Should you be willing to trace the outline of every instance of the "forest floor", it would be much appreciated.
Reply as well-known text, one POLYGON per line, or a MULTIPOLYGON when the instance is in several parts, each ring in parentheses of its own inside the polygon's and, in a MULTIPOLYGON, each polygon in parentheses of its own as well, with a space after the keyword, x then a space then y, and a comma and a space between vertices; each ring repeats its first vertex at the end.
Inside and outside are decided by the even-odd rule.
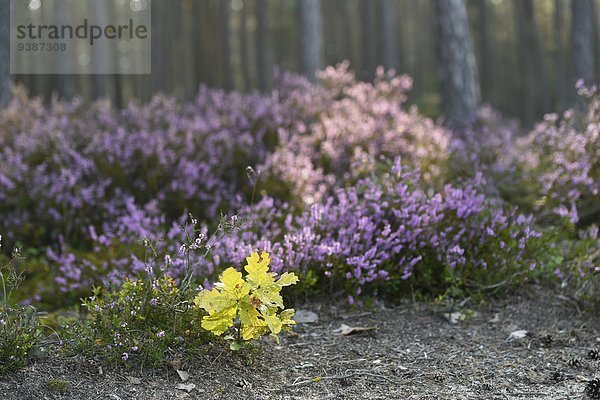
MULTIPOLYGON (((590 379, 600 377, 600 361, 588 358, 589 349, 600 348, 600 316, 581 312, 575 303, 551 290, 535 286, 528 286, 500 300, 476 305, 466 304, 453 324, 441 305, 408 302, 395 307, 368 312, 321 304, 306 305, 300 309, 316 313, 319 321, 298 324, 293 335, 283 336, 280 345, 268 339, 256 356, 232 355, 218 346, 212 346, 191 364, 177 365, 177 359, 170 364, 190 374, 184 383, 173 367, 156 370, 101 368, 99 364, 79 357, 51 356, 38 360, 22 370, 0 376, 0 400, 47 399, 310 399, 586 399, 585 388, 590 379)), ((309 320, 315 314, 304 313, 309 320)))

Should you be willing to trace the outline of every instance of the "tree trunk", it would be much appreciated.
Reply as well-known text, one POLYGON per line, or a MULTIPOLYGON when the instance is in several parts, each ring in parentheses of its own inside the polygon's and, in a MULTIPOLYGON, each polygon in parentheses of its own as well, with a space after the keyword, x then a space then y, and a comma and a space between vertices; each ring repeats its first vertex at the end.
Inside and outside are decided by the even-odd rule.
POLYGON ((268 36, 267 34, 268 30, 267 7, 266 0, 257 0, 257 26, 256 35, 257 57, 257 63, 259 86, 260 90, 264 92, 267 90, 269 80, 269 76, 267 56, 267 44, 268 36))
POLYGON ((221 20, 220 19, 221 29, 222 27, 221 36, 222 40, 221 44, 222 58, 222 64, 223 68, 222 71, 223 85, 225 89, 229 90, 233 89, 234 82, 231 52, 232 35, 231 16, 231 5, 229 0, 220 0, 219 3, 220 7, 219 11, 221 20))
POLYGON ((555 98, 556 96, 555 106, 558 110, 562 110, 565 100, 567 91, 565 88, 566 69, 564 60, 563 41, 563 22, 562 17, 564 10, 562 6, 562 0, 554 0, 554 41, 555 43, 554 54, 556 70, 555 87, 556 93, 555 98))
POLYGON ((482 96, 487 102, 494 98, 493 76, 493 55, 492 51, 493 41, 491 34, 490 24, 491 22, 488 0, 477 0, 479 23, 480 44, 479 49, 481 80, 481 86, 482 96))
POLYGON ((394 0, 379 0, 379 18, 381 22, 381 40, 380 47, 382 54, 382 60, 383 64, 387 69, 399 67, 399 57, 400 51, 399 44, 400 42, 398 37, 399 33, 397 20, 396 9, 394 0))
POLYGON ((184 98, 188 101, 194 98, 197 92, 197 81, 194 75, 197 69, 196 61, 193 55, 195 51, 194 46, 195 41, 192 39, 194 36, 194 26, 198 21, 194 21, 192 0, 183 0, 181 4, 182 22, 182 30, 179 42, 180 54, 182 58, 182 72, 181 85, 184 98))
POLYGON ((249 2, 250 1, 246 0, 241 11, 240 18, 240 25, 239 30, 240 36, 241 58, 240 62, 241 66, 243 81, 243 87, 245 91, 249 91, 251 88, 250 65, 249 62, 250 55, 248 35, 248 27, 247 20, 249 13, 249 2))
POLYGON ((169 40, 166 36, 167 32, 164 17, 167 4, 163 1, 158 1, 153 3, 152 22, 152 26, 151 73, 151 79, 152 83, 150 96, 158 92, 164 92, 166 88, 165 83, 166 78, 165 57, 167 50, 169 40))
POLYGON ((361 45, 362 51, 362 77, 365 79, 369 79, 373 74, 376 67, 376 41, 374 38, 374 18, 371 5, 371 1, 360 1, 361 25, 361 37, 362 41, 361 45))
POLYGON ((323 57, 322 50, 322 26, 321 5, 320 0, 301 0, 300 4, 302 55, 302 67, 303 72, 311 81, 315 81, 315 72, 322 67, 322 61, 323 57))
MULTIPOLYGON (((56 89, 60 98, 69 100, 72 99, 75 94, 75 82, 77 75, 63 73, 69 69, 70 60, 66 57, 60 57, 55 60, 58 64, 57 67, 60 73, 56 77, 56 89)), ((58 25, 65 25, 68 12, 66 3, 62 1, 55 1, 53 9, 54 19, 58 25)), ((92 68, 89 66, 84 67, 87 69, 92 68)))
MULTIPOLYGON (((105 72, 95 74, 91 76, 92 84, 92 98, 95 99, 107 97, 114 91, 109 91, 109 81, 111 76, 105 73, 109 66, 109 63, 118 63, 117 59, 110 59, 115 56, 109 52, 107 40, 100 40, 99 43, 95 44, 96 49, 95 50, 99 56, 92 67, 105 72)), ((105 26, 115 19, 114 17, 109 19, 109 11, 112 15, 112 5, 109 10, 109 4, 103 4, 98 1, 94 1, 91 6, 91 10, 96 25, 105 26)), ((114 92, 120 91, 122 89, 115 87, 114 92)))
POLYGON ((0 108, 4 107, 8 102, 10 98, 10 86, 11 82, 10 75, 10 35, 9 31, 10 23, 10 0, 0 0, 0 108))
POLYGON ((464 0, 437 0, 436 5, 438 29, 438 47, 441 72, 442 104, 450 125, 464 126, 475 121, 480 93, 479 84, 477 75, 475 58, 471 41, 466 8, 464 0))
POLYGON ((593 18, 593 11, 592 0, 572 0, 572 34, 573 62, 575 79, 582 79, 588 84, 594 81, 594 75, 593 18))
POLYGON ((518 46, 518 56, 520 71, 518 82, 521 105, 521 114, 523 121, 526 126, 530 126, 533 122, 534 116, 535 90, 535 79, 533 66, 531 42, 527 6, 527 1, 521 0, 514 0, 513 4, 515 16, 517 22, 518 46))

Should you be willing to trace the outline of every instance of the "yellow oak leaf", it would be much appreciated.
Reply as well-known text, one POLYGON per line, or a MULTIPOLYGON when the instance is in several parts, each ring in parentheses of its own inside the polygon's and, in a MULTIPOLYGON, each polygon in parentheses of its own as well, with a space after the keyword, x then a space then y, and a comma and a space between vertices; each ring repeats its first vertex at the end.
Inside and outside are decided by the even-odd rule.
POLYGON ((236 304, 236 299, 229 295, 221 292, 215 288, 209 291, 205 290, 198 294, 194 300, 194 303, 199 307, 205 310, 210 313, 214 313, 233 306, 236 304))
POLYGON ((281 287, 285 286, 289 286, 294 284, 298 282, 299 278, 293 273, 285 272, 279 278, 276 283, 281 287))
POLYGON ((283 299, 279 292, 281 289, 275 286, 270 286, 272 287, 260 288, 253 291, 253 295, 259 299, 263 305, 273 307, 273 306, 277 307, 282 308, 284 307, 283 303, 283 299))
POLYGON ((261 325, 260 314, 255 307, 250 304, 246 303, 241 303, 239 309, 239 316, 242 326, 265 326, 264 321, 261 325))
POLYGON ((242 339, 244 340, 259 339, 262 335, 266 333, 266 328, 267 330, 266 323, 265 326, 243 326, 242 329, 242 339))
POLYGON ((273 334, 279 334, 282 328, 282 322, 280 318, 275 314, 271 315, 264 315, 265 322, 266 322, 269 329, 273 334))
POLYGON ((202 323, 202 327, 216 335, 220 335, 224 333, 229 327, 233 326, 233 321, 236 316, 237 312, 236 307, 232 307, 203 317, 202 323))
POLYGON ((273 273, 269 273, 268 269, 270 261, 270 257, 268 253, 264 252, 259 256, 257 252, 253 252, 250 256, 246 258, 247 264, 244 269, 248 272, 247 281, 254 287, 259 287, 273 284, 274 280, 273 273))
POLYGON ((250 288, 242 278, 242 273, 230 267, 228 268, 221 274, 219 283, 215 284, 216 287, 221 289, 232 296, 236 299, 240 299, 249 294, 250 288))
POLYGON ((292 319, 295 313, 295 309, 286 309, 282 311, 281 311, 279 315, 280 318, 282 323, 282 329, 286 331, 290 331, 292 326, 297 324, 296 323, 293 319, 292 319))

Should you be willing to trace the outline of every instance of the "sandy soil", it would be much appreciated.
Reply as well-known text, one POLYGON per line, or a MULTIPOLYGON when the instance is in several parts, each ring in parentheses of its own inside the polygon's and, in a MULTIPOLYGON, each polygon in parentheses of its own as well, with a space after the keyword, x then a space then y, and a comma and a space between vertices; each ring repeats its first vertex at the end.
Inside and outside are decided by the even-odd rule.
POLYGON ((504 299, 485 304, 472 305, 468 303, 454 317, 459 320, 452 324, 444 313, 453 311, 436 304, 407 302, 396 307, 369 312, 322 304, 312 304, 297 308, 317 313, 318 322, 298 324, 294 335, 283 336, 279 345, 268 339, 257 355, 242 354, 232 355, 217 345, 207 348, 196 360, 179 365, 176 358, 172 364, 190 374, 184 383, 171 365, 159 370, 103 368, 95 361, 57 355, 39 359, 23 370, 0 376, 0 399, 12 400, 39 399, 383 399, 584 399, 593 398, 585 391, 589 381, 600 376, 600 360, 590 357, 590 350, 600 347, 600 318, 597 314, 580 312, 576 303, 547 289, 530 286, 504 299), (342 325, 352 328, 368 328, 349 335, 342 334, 342 325), (58 388, 50 389, 49 385, 59 381, 58 388))

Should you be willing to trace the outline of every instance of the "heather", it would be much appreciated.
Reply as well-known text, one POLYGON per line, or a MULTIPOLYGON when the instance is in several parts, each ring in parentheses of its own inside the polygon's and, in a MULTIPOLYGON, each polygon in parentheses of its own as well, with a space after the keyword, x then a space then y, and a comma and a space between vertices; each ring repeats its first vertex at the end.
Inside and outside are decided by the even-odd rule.
POLYGON ((600 213, 600 98, 597 93, 597 86, 585 87, 582 82, 578 82, 578 90, 580 97, 579 107, 565 112, 561 115, 555 114, 546 115, 543 121, 538 124, 532 132, 518 142, 516 156, 518 165, 523 169, 523 179, 532 183, 531 191, 536 198, 534 209, 543 218, 551 218, 552 215, 567 218, 571 223, 588 225, 599 220, 600 213))
POLYGON ((27 274, 35 291, 23 297, 55 306, 78 302, 95 284, 113 288, 148 273, 149 247, 155 260, 170 260, 168 273, 177 285, 189 280, 210 287, 227 267, 240 264, 252 251, 263 250, 271 253, 271 268, 275 273, 294 272, 302 278, 294 293, 325 293, 354 302, 366 297, 389 298, 415 290, 427 293, 444 293, 454 287, 467 292, 493 290, 543 275, 574 283, 588 293, 597 278, 597 234, 592 224, 598 216, 598 96, 593 88, 580 88, 583 105, 560 116, 550 115, 523 137, 518 127, 489 108, 481 109, 477 123, 464 131, 451 131, 406 103, 412 83, 410 77, 379 69, 372 82, 359 82, 346 62, 320 72, 318 85, 286 72, 277 72, 275 89, 268 94, 228 92, 202 87, 193 102, 181 103, 159 94, 146 104, 133 103, 120 110, 106 102, 54 101, 49 106, 16 91, 9 108, 0 114, 0 228, 8 244, 19 242, 38 253, 27 274))

